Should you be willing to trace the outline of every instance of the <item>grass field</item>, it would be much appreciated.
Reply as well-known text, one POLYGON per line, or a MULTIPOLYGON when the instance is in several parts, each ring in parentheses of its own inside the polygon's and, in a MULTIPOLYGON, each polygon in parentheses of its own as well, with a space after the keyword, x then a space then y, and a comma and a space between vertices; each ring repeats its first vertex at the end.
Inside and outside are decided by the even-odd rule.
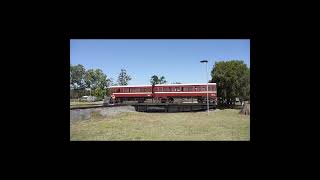
POLYGON ((224 109, 226 110, 211 111, 208 117, 206 112, 169 113, 154 113, 132 112, 121 113, 115 117, 109 118, 102 117, 98 114, 94 114, 90 120, 78 121, 70 123, 70 139, 73 140, 125 140, 194 140, 207 141, 217 140, 219 141, 250 140, 250 116, 240 115, 239 110, 229 109, 224 109))
POLYGON ((102 105, 103 103, 103 101, 93 102, 84 102, 74 101, 70 101, 70 107, 82 107, 86 106, 84 107, 91 106, 102 105))

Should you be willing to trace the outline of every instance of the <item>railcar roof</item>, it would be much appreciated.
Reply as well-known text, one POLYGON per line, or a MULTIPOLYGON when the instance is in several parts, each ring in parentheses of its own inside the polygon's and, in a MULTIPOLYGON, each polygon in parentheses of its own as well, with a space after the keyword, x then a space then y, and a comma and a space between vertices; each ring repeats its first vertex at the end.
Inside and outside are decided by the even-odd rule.
MULTIPOLYGON (((207 83, 184 83, 186 84, 157 84, 154 86, 181 86, 196 85, 207 85, 207 83)), ((110 86, 110 88, 123 87, 146 87, 150 86, 150 87, 153 85, 129 85, 125 86, 110 86)), ((216 83, 208 83, 210 85, 216 85, 216 83)))

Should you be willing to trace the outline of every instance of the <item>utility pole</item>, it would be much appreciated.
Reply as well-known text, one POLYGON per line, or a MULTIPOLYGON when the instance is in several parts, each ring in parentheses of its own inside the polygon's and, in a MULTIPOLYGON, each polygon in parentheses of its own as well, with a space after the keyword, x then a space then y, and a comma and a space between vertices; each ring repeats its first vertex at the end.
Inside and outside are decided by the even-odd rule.
POLYGON ((207 68, 208 64, 207 66, 208 62, 207 60, 203 60, 199 62, 204 63, 206 63, 206 73, 207 87, 207 110, 209 116, 209 105, 208 90, 208 66, 207 68))

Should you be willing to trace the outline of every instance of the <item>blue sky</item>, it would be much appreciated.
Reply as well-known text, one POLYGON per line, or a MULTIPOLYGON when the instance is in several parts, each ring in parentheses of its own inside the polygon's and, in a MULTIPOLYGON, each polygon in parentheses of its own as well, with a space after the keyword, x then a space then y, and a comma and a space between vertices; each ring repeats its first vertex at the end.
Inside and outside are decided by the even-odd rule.
POLYGON ((94 69, 99 68, 110 78, 116 81, 121 68, 126 69, 128 74, 133 78, 129 83, 131 85, 150 84, 150 79, 152 75, 163 75, 169 83, 175 82, 188 83, 205 83, 206 79, 205 64, 201 64, 200 61, 205 59, 208 60, 208 79, 211 79, 210 72, 215 61, 242 60, 250 67, 250 39, 239 39, 235 40, 229 39, 224 39, 214 40, 208 39, 204 40, 192 39, 185 40, 181 39, 152 39, 148 40, 130 39, 108 40, 72 39, 70 42, 70 61, 72 65, 81 64, 87 69, 94 69))

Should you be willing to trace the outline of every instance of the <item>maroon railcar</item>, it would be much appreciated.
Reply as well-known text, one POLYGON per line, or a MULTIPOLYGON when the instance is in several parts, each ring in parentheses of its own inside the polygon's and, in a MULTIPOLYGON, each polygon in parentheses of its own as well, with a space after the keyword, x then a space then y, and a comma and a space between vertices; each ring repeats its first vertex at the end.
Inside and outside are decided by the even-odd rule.
MULTIPOLYGON (((111 96, 110 100, 112 104, 114 102, 133 101, 143 102, 147 99, 153 99, 156 101, 167 102, 173 103, 174 99, 181 98, 193 98, 197 99, 200 103, 205 101, 207 98, 207 84, 158 84, 153 86, 151 85, 138 85, 134 86, 130 85, 126 86, 112 86, 108 88, 111 90, 111 96)), ((216 83, 208 83, 208 93, 210 101, 216 103, 217 101, 217 96, 216 83)))

